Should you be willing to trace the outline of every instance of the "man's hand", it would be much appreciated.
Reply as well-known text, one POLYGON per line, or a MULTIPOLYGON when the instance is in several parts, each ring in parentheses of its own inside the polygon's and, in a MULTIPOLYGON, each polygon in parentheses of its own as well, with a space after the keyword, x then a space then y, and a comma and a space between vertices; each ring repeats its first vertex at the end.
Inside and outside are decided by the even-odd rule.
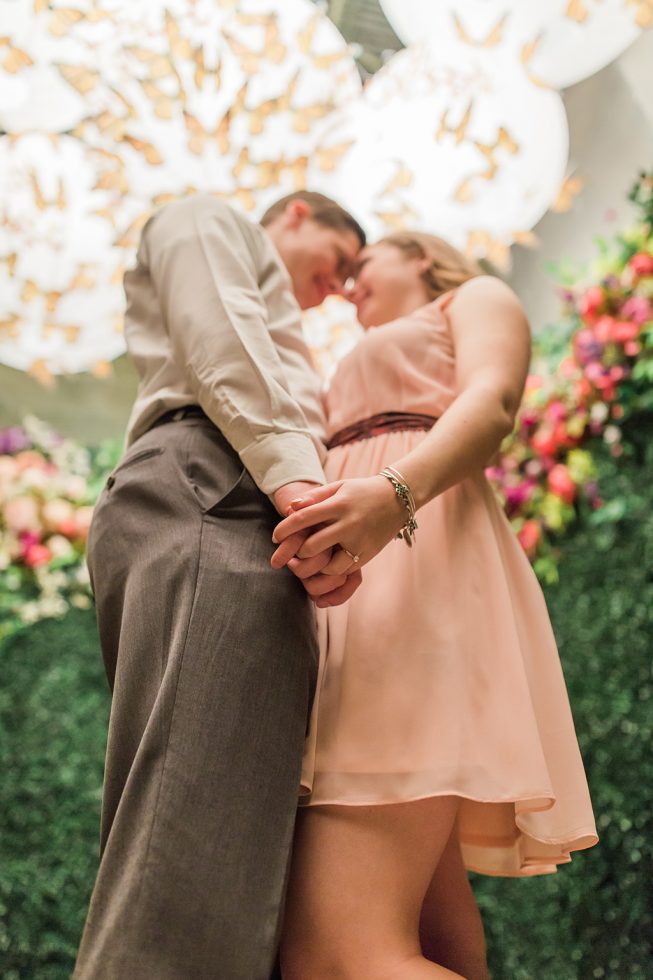
POLYGON ((295 501, 299 501, 304 494, 319 487, 319 484, 306 481, 297 481, 281 486, 273 495, 275 505, 278 511, 283 517, 287 517, 292 511, 291 504, 295 501))
MULTIPOLYGON (((310 598, 320 607, 340 605, 351 597, 362 581, 360 571, 356 571, 350 575, 327 575, 321 574, 322 569, 328 565, 332 556, 332 548, 326 550, 308 559, 298 559, 289 561, 287 565, 302 582, 310 598)), ((284 518, 293 512, 292 504, 309 491, 318 488, 317 483, 298 481, 283 486, 274 493, 274 504, 284 518)), ((297 552, 313 529, 308 528, 288 538, 284 543, 286 548, 297 552)))

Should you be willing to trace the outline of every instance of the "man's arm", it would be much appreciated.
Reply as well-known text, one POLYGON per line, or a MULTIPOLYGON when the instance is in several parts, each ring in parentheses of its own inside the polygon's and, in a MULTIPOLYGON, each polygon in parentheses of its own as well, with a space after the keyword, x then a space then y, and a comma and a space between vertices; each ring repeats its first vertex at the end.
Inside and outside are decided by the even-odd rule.
POLYGON ((169 206, 153 218, 143 234, 144 253, 159 300, 171 344, 198 404, 223 432, 264 494, 274 494, 281 486, 296 482, 324 483, 324 476, 318 451, 303 412, 290 393, 277 350, 268 330, 267 311, 259 288, 255 237, 247 241, 247 231, 228 208, 203 198, 169 206))

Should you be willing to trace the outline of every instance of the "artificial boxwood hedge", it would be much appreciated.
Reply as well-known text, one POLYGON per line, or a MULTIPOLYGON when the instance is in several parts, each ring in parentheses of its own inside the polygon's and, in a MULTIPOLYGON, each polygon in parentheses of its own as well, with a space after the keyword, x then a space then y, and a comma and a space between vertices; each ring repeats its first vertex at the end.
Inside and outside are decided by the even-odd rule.
MULTIPOLYGON (((579 853, 554 876, 525 880, 474 878, 474 887, 485 918, 493 980, 592 980, 598 978, 649 980, 653 975, 651 882, 653 845, 650 832, 653 777, 651 700, 653 617, 653 516, 649 502, 653 476, 653 425, 640 419, 632 456, 617 461, 603 453, 600 480, 610 507, 582 520, 562 545, 561 584, 548 590, 547 598, 560 648, 581 746, 588 771, 601 842, 595 849, 579 853)), ((96 867, 102 762, 108 712, 108 698, 92 614, 74 611, 61 622, 45 621, 8 640, 0 650, 3 681, 0 697, 0 979, 60 980, 69 977, 96 867)))

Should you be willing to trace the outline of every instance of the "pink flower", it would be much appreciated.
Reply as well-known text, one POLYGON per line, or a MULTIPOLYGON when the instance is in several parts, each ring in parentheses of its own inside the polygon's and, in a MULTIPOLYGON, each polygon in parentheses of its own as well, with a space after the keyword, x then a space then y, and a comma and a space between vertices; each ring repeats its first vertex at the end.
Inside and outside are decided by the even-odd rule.
POLYGON ((614 324, 615 322, 613 316, 603 315, 594 323, 594 335, 599 342, 604 344, 610 341, 613 337, 614 324))
POLYGON ((51 532, 58 532, 66 534, 65 528, 75 526, 74 518, 75 514, 74 507, 69 502, 59 498, 45 502, 42 512, 43 522, 46 529, 51 532))
POLYGON ((75 515, 75 522, 76 536, 86 541, 91 524, 94 510, 93 506, 86 506, 78 509, 75 515))
POLYGON ((624 349, 625 353, 629 356, 636 356, 640 353, 641 349, 641 344, 637 341, 633 340, 631 341, 627 341, 624 345, 624 349))
POLYGON ((24 561, 28 567, 34 568, 48 563, 52 559, 52 554, 49 548, 41 544, 32 544, 25 554, 24 561))
POLYGON ((41 453, 34 450, 25 450, 17 454, 14 458, 19 471, 31 468, 43 470, 49 470, 51 467, 41 453))
POLYGON ((32 498, 27 496, 20 496, 9 500, 4 506, 4 520, 8 529, 17 534, 27 531, 39 530, 40 525, 37 502, 32 498))
POLYGON ((623 319, 631 320, 641 326, 653 318, 653 306, 648 298, 641 296, 631 296, 624 304, 621 309, 620 314, 623 319))
POLYGON ((542 378, 538 375, 530 374, 527 378, 525 384, 525 393, 527 394, 533 391, 535 391, 541 388, 543 384, 542 378))
POLYGON ((567 415, 567 409, 563 402, 559 400, 555 400, 550 402, 545 411, 545 416, 547 420, 554 423, 563 421, 567 415))
POLYGON ((507 505, 514 510, 519 508, 530 499, 533 493, 534 485, 532 481, 524 481, 518 485, 512 486, 504 487, 504 491, 507 505))
POLYGON ((560 463, 554 466, 549 473, 547 479, 550 490, 559 497, 566 503, 570 504, 574 501, 577 491, 577 485, 571 477, 567 468, 564 464, 560 463))

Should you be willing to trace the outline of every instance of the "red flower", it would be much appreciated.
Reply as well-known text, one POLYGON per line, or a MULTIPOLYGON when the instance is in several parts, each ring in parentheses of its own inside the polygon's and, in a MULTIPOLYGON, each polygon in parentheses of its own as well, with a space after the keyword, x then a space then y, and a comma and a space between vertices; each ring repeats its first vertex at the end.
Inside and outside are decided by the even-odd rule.
POLYGON ((27 550, 24 557, 25 564, 32 568, 48 563, 52 557, 50 549, 41 544, 32 544, 27 550))
POLYGON ((534 434, 531 439, 531 444, 536 453, 541 456, 553 456, 558 448, 558 444, 553 431, 549 426, 541 426, 534 434))
POLYGON ((612 329, 612 340, 622 343, 634 340, 638 337, 640 331, 640 327, 637 323, 630 321, 621 321, 619 320, 614 322, 612 329))
POLYGON ((574 501, 577 491, 577 486, 571 477, 567 468, 564 464, 556 464, 550 471, 548 475, 548 483, 550 490, 564 501, 565 503, 570 504, 574 501))
POLYGON ((541 538, 541 529, 537 522, 533 520, 527 520, 518 533, 518 538, 522 546, 529 557, 532 557, 536 550, 541 538))
POLYGON ((580 300, 580 316, 589 324, 593 324, 597 319, 599 312, 605 301, 606 296, 604 290, 598 286, 591 286, 580 300))
POLYGON ((628 265, 638 278, 653 276, 653 256, 645 252, 638 252, 630 258, 628 265))

